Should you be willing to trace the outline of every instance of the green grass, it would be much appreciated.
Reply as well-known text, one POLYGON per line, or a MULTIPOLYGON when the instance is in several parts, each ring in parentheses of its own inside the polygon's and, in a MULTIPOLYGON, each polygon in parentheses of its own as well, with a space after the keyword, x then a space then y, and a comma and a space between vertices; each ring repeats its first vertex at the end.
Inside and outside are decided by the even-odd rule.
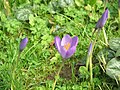
MULTIPOLYGON (((0 90, 8 90, 13 88, 13 90, 52 90, 55 77, 57 73, 62 62, 62 58, 55 47, 52 43, 55 36, 60 36, 61 38, 66 34, 70 34, 72 37, 76 35, 80 39, 75 54, 69 59, 65 62, 63 68, 62 68, 58 79, 56 85, 56 90, 91 90, 90 77, 90 73, 86 69, 85 65, 87 57, 87 53, 89 45, 92 39, 94 41, 96 37, 92 35, 96 23, 101 16, 104 11, 105 6, 107 6, 110 12, 109 18, 108 18, 107 22, 104 27, 108 39, 109 40, 115 37, 120 37, 120 31, 118 27, 119 23, 118 4, 115 0, 110 0, 106 4, 101 0, 97 0, 92 4, 86 0, 74 0, 77 2, 72 2, 72 0, 70 4, 65 4, 65 2, 60 3, 58 0, 59 4, 54 1, 56 0, 11 0, 1 0, 0 3, 0 62, 0 90), (17 64, 16 65, 17 56, 18 58, 19 46, 20 42, 24 37, 28 37, 29 40, 27 46, 21 54, 17 64), (60 6, 64 4, 66 6, 60 6), (86 72, 83 71, 86 70, 86 72), (14 75, 14 80, 13 78, 14 75)), ((110 78, 102 69, 99 61, 96 57, 99 51, 106 47, 104 35, 101 30, 95 45, 92 55, 92 71, 93 77, 92 75, 93 86, 94 90, 119 90, 119 86, 114 79, 110 78)))

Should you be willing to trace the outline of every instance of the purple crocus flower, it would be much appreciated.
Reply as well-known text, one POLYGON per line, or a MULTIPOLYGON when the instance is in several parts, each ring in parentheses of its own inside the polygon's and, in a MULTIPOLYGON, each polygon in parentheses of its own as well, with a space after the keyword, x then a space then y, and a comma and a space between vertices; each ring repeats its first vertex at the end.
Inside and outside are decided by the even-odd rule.
POLYGON ((26 46, 28 42, 28 38, 27 37, 23 39, 20 44, 20 52, 22 52, 22 51, 26 46))
POLYGON ((101 28, 105 25, 107 18, 108 20, 108 16, 109 10, 106 8, 103 14, 102 15, 102 16, 98 21, 95 27, 95 29, 93 33, 98 29, 103 29, 101 28))
POLYGON ((75 53, 77 44, 78 44, 78 37, 76 36, 72 38, 67 34, 68 35, 65 35, 62 39, 61 41, 60 37, 56 36, 55 39, 55 45, 58 51, 61 55, 62 57, 66 59, 70 57, 75 53))

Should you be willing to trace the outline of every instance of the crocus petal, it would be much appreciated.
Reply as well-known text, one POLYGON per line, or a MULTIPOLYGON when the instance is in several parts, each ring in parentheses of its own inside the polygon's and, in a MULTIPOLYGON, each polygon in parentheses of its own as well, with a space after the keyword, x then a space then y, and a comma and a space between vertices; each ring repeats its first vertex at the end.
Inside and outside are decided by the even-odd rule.
POLYGON ((68 50, 66 54, 65 58, 69 58, 70 57, 74 54, 76 50, 76 46, 74 46, 68 50))
POLYGON ((72 39, 68 34, 66 35, 62 38, 61 45, 62 46, 64 46, 68 41, 71 45, 72 39))
POLYGON ((101 23, 104 27, 104 23, 105 24, 108 17, 108 10, 107 7, 101 18, 101 23))
POLYGON ((64 49, 65 48, 61 46, 60 49, 60 53, 63 58, 66 58, 66 53, 68 52, 64 49))
POLYGON ((61 45, 61 41, 60 37, 56 36, 55 39, 55 45, 58 50, 59 53, 61 53, 60 50, 61 45))
POLYGON ((20 46, 20 51, 22 51, 26 46, 28 42, 28 38, 25 38, 21 41, 20 46))
POLYGON ((106 17, 107 20, 108 18, 109 11, 107 7, 105 11, 106 17))
POLYGON ((72 38, 72 40, 71 47, 75 46, 76 47, 78 43, 78 37, 76 36, 72 38))
POLYGON ((101 18, 100 18, 97 23, 95 28, 98 29, 98 28, 102 28, 103 26, 101 23, 101 18))
POLYGON ((55 45, 58 51, 61 55, 64 59, 66 55, 66 51, 61 45, 61 41, 60 37, 56 36, 55 39, 55 45))

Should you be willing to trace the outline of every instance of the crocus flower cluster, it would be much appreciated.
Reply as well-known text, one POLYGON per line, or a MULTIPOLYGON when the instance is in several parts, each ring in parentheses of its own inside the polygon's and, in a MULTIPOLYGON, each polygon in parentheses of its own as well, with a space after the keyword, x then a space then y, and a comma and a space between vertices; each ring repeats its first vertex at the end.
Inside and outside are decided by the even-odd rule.
POLYGON ((105 25, 107 18, 108 20, 108 16, 109 10, 106 8, 103 14, 102 15, 102 16, 98 21, 95 27, 95 31, 93 33, 98 29, 103 29, 101 28, 105 25))
POLYGON ((25 38, 21 41, 20 45, 19 49, 20 47, 20 51, 21 53, 26 46, 28 42, 28 38, 27 37, 25 38))
POLYGON ((70 57, 75 53, 77 44, 78 44, 78 37, 76 36, 72 38, 67 34, 68 35, 65 35, 62 39, 61 41, 60 37, 56 36, 55 39, 55 45, 58 51, 64 59, 66 59, 70 57))

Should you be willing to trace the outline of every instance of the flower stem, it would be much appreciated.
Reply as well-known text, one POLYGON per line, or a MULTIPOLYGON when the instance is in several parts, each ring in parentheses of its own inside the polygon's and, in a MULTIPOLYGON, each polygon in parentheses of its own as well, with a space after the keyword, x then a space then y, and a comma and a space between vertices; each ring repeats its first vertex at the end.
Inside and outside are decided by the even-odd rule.
POLYGON ((108 44, 107 35, 106 35, 104 27, 103 28, 103 32, 105 40, 106 46, 108 46, 108 44))
POLYGON ((55 88, 58 78, 59 80, 59 75, 62 68, 64 64, 64 63, 63 61, 61 65, 55 78, 55 81, 54 81, 52 90, 55 90, 55 88))
MULTIPOLYGON (((92 88, 94 88, 93 85, 93 73, 92 68, 93 70, 92 65, 92 55, 94 47, 95 47, 96 41, 99 35, 99 29, 96 35, 95 39, 93 43, 91 41, 92 45, 92 48, 90 52, 91 53, 88 53, 86 64, 87 71, 89 68, 90 72, 90 83, 92 88), (88 66, 89 66, 89 67, 88 68, 88 66)), ((87 80, 87 75, 86 78, 87 80)))
POLYGON ((89 64, 90 68, 89 66, 90 70, 90 82, 92 86, 93 84, 93 79, 92 66, 92 56, 91 54, 89 60, 89 64))
POLYGON ((88 71, 89 61, 89 57, 87 56, 86 67, 88 71))
POLYGON ((100 30, 98 30, 97 34, 94 41, 92 45, 92 49, 90 55, 87 55, 86 67, 88 71, 88 67, 90 62, 90 58, 93 52, 93 51, 95 44, 100 32, 100 30))

